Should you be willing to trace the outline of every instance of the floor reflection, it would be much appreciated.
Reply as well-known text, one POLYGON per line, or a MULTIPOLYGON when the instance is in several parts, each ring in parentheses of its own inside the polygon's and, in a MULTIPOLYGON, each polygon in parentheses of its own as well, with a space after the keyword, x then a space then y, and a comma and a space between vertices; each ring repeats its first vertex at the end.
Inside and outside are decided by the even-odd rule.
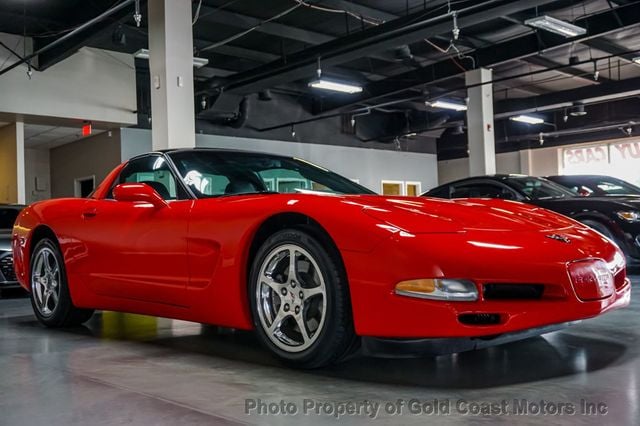
MULTIPOLYGON (((339 365, 303 373, 324 377, 330 377, 365 382, 449 389, 474 389, 517 384, 588 372, 602 369, 619 361, 627 351, 627 346, 618 342, 633 341, 633 335, 626 339, 618 332, 614 340, 601 336, 586 336, 573 334, 571 330, 580 331, 580 325, 572 329, 482 350, 444 356, 413 359, 382 359, 357 356, 339 365)), ((190 353, 216 357, 243 363, 252 368, 259 366, 286 368, 261 346, 253 333, 225 329, 181 321, 112 312, 105 312, 94 317, 87 326, 66 330, 50 331, 54 333, 88 334, 105 339, 141 342, 171 350, 181 355, 190 353)))

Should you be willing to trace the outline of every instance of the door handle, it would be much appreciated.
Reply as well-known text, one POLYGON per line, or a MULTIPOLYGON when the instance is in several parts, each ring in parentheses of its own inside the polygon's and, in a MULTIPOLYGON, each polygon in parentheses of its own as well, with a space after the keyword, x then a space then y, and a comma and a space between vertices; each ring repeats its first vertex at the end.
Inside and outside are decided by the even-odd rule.
POLYGON ((86 210, 82 213, 82 217, 85 219, 87 219, 92 218, 96 216, 97 212, 95 208, 94 208, 86 210))

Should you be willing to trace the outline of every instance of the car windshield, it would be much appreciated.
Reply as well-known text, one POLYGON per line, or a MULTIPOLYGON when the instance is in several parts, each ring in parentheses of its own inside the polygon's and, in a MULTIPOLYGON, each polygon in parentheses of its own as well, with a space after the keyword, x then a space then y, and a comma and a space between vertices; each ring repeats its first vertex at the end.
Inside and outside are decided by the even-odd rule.
POLYGON ((640 195, 640 188, 620 179, 605 176, 587 177, 559 176, 554 180, 578 194, 589 196, 610 196, 633 195, 640 195))
POLYGON ((508 182, 519 191, 531 199, 543 199, 560 198, 575 197, 576 195, 567 189, 557 184, 542 178, 530 177, 522 177, 514 176, 508 178, 508 182))
POLYGON ((299 159, 252 153, 196 150, 194 151, 179 151, 169 154, 186 185, 190 187, 197 197, 206 198, 227 195, 255 193, 319 193, 342 194, 373 194, 373 192, 350 180, 328 170, 299 159))
POLYGON ((4 230, 8 229, 12 229, 15 221, 19 213, 19 209, 9 208, 4 208, 0 207, 0 229, 4 230))

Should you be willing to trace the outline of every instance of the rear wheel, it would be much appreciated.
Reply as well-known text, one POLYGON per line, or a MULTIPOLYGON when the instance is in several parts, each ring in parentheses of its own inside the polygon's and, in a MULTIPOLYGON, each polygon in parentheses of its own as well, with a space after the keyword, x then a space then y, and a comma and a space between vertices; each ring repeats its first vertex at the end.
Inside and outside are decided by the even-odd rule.
POLYGON ((41 323, 49 327, 62 327, 78 325, 87 321, 95 311, 76 308, 73 304, 69 292, 65 267, 57 244, 47 237, 37 242, 32 255, 31 268, 31 292, 30 296, 33 309, 36 316, 41 323))
POLYGON ((250 299, 254 325, 258 335, 265 346, 283 360, 296 366, 307 368, 317 368, 337 361, 347 353, 355 340, 349 296, 344 272, 336 255, 328 251, 314 238, 305 232, 295 229, 287 229, 274 234, 260 247, 253 264, 250 277, 250 299))

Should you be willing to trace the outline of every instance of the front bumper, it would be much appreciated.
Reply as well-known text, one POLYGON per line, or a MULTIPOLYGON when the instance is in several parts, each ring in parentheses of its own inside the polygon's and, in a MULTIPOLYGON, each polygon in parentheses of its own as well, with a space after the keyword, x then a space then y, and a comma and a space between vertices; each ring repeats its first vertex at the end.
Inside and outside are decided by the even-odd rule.
POLYGON ((361 349, 363 355, 386 358, 410 358, 426 356, 436 356, 482 349, 513 342, 561 330, 572 325, 580 323, 581 321, 569 322, 538 327, 520 331, 502 334, 494 336, 459 338, 411 339, 398 339, 363 337, 361 349))
POLYGON ((501 232, 486 232, 414 235, 406 237, 398 235, 388 243, 384 243, 369 253, 343 252, 350 288, 356 334, 360 336, 390 339, 477 338, 509 334, 587 319, 630 304, 631 286, 624 269, 617 273, 615 289, 610 296, 601 299, 585 301, 577 297, 567 270, 569 262, 583 258, 599 258, 611 263, 619 250, 590 230, 585 236, 570 234, 573 244, 567 244, 547 238, 501 232), (453 302, 418 299, 394 294, 394 286, 400 281, 429 277, 465 278, 473 280, 479 288, 480 299, 472 302, 453 302), (526 285, 543 285, 545 289, 542 297, 535 299, 490 299, 485 290, 487 284, 526 285))

